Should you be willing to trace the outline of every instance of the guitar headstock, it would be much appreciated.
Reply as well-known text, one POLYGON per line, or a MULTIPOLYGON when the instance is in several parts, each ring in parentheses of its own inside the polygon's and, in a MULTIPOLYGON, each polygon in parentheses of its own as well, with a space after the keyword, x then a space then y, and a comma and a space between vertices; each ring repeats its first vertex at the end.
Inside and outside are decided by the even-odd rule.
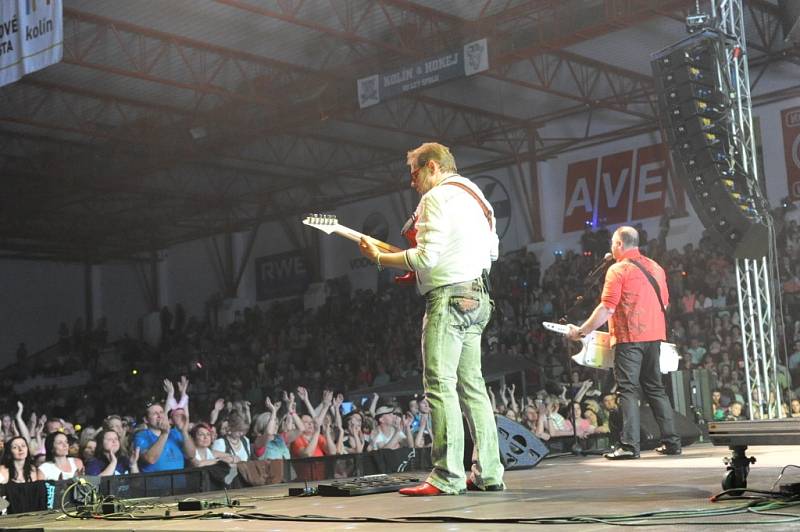
POLYGON ((335 215, 327 214, 309 214, 303 219, 302 223, 309 226, 316 228, 328 234, 333 233, 338 227, 338 220, 335 215))

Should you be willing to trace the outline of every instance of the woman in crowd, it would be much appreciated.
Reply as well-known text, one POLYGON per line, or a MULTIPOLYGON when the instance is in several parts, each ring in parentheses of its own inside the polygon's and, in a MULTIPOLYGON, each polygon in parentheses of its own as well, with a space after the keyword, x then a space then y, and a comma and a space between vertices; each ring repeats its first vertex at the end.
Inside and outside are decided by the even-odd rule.
POLYGON ((191 463, 196 467, 204 467, 212 465, 220 461, 224 461, 229 463, 233 463, 233 456, 217 451, 211 449, 213 433, 212 427, 207 423, 202 422, 195 424, 190 433, 195 444, 195 456, 191 463))
POLYGON ((86 427, 81 431, 79 439, 79 456, 86 465, 95 455, 96 445, 95 436, 97 435, 97 431, 91 427, 86 427))
POLYGON ((250 460, 251 454, 251 445, 249 440, 245 435, 249 427, 245 420, 238 412, 234 411, 228 418, 227 435, 217 439, 212 446, 212 450, 220 452, 233 457, 233 463, 250 460))
POLYGON ((124 422, 120 415, 112 414, 107 417, 103 420, 102 429, 105 430, 112 430, 117 433, 120 444, 120 452, 122 455, 129 456, 130 452, 128 437, 128 430, 129 426, 127 422, 124 422))
POLYGON ((53 432, 46 437, 45 442, 45 462, 39 466, 39 470, 44 480, 65 480, 83 474, 84 470, 84 465, 81 459, 68 456, 69 452, 69 443, 67 435, 61 432, 53 432))
POLYGON ((122 453, 120 438, 116 431, 109 429, 103 429, 96 436, 94 441, 96 450, 95 454, 86 464, 86 475, 94 475, 107 476, 139 473, 138 464, 139 452, 137 448, 129 458, 122 453))
POLYGON ((266 397, 265 404, 268 410, 258 415, 255 419, 253 425, 253 433, 255 437, 253 444, 253 449, 255 458, 262 460, 290 459, 290 452, 283 437, 277 434, 277 412, 281 405, 280 401, 273 404, 270 398, 266 397))
POLYGON ((26 440, 21 436, 15 436, 5 442, 4 452, 0 466, 0 484, 4 484, 10 482, 22 483, 35 481, 44 479, 35 465, 26 440))
POLYGON ((346 416, 345 421, 347 426, 343 440, 343 448, 344 454, 357 454, 365 451, 368 443, 367 438, 363 432, 363 418, 361 412, 355 411, 346 416))

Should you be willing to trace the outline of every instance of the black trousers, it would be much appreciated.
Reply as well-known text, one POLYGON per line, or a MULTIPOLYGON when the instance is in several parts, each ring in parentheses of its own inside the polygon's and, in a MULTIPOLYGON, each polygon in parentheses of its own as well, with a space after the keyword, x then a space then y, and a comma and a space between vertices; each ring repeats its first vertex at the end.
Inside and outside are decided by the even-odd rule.
POLYGON ((623 426, 620 442, 622 446, 639 453, 640 447, 640 417, 639 402, 642 391, 647 403, 649 403, 661 432, 661 441, 669 445, 680 445, 680 439, 675 430, 673 410, 665 391, 659 366, 660 341, 642 342, 622 343, 615 346, 615 361, 614 374, 618 385, 619 405, 623 418, 623 426))

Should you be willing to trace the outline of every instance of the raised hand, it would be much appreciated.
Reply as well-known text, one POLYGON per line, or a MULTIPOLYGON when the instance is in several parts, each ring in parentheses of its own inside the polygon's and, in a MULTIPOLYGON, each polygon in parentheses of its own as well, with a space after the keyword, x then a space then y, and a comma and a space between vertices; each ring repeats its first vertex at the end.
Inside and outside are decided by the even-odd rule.
POLYGON ((308 401, 308 393, 307 389, 301 386, 300 385, 297 389, 297 396, 300 400, 305 401, 303 402, 308 401))
POLYGON ((21 401, 17 401, 17 411, 16 416, 19 417, 22 415, 24 408, 23 404, 21 401))
POLYGON ((333 406, 338 410, 344 401, 344 397, 341 393, 336 395, 336 396, 333 400, 333 406))
POLYGON ((186 376, 181 376, 181 378, 178 384, 178 388, 181 395, 186 395, 188 389, 189 383, 189 381, 186 376))
POLYGON ((415 417, 407 413, 405 415, 404 413, 402 420, 404 428, 409 429, 411 426, 413 422, 414 418, 415 417))
POLYGON ((277 412, 281 405, 281 402, 272 403, 272 402, 269 396, 268 395, 265 399, 265 405, 268 410, 270 410, 273 415, 277 412))
POLYGON ((331 404, 333 399, 333 392, 329 390, 324 390, 323 393, 323 398, 322 400, 324 404, 331 404))
POLYGON ((509 388, 509 393, 513 396, 515 392, 515 383, 512 383, 510 387, 509 388))
POLYGON ((218 398, 215 402, 213 411, 219 412, 222 411, 225 406, 225 399, 221 398, 218 398))
POLYGON ((174 388, 173 384, 169 379, 165 378, 163 381, 163 388, 167 396, 174 396, 174 388))

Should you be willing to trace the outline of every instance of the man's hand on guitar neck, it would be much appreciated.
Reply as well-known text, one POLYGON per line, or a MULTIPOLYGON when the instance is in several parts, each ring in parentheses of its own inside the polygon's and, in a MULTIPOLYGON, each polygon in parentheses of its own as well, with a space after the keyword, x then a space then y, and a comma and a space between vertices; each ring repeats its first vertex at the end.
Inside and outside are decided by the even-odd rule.
POLYGON ((585 336, 581 331, 579 327, 573 324, 567 324, 568 329, 565 335, 567 338, 573 341, 580 341, 583 336, 585 336))
POLYGON ((359 244, 359 249, 362 255, 375 264, 380 268, 387 267, 403 270, 410 270, 406 263, 403 251, 384 253, 367 237, 362 237, 359 244))

